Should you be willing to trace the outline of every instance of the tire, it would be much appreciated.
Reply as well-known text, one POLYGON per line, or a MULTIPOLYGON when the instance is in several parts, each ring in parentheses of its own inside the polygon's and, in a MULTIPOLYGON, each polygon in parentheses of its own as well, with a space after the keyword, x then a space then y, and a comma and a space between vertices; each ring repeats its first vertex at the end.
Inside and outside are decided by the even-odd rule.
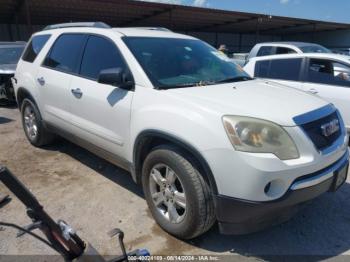
POLYGON ((142 172, 142 185, 145 196, 152 215, 161 228, 172 235, 182 239, 192 239, 202 234, 211 228, 215 221, 214 207, 210 187, 198 170, 192 163, 191 159, 185 152, 178 148, 170 145, 163 145, 152 150, 146 158, 143 165, 142 172), (174 180, 174 173, 176 178, 174 184, 169 188, 164 186, 165 180, 167 169, 170 179, 166 179, 168 182, 174 180), (163 178, 163 180, 159 177, 159 173, 163 178), (163 183, 160 187, 161 179, 163 183), (173 212, 175 207, 176 213, 173 212), (169 191, 173 191, 172 195, 169 191))
POLYGON ((26 98, 22 102, 21 107, 21 111, 22 123, 25 134, 30 143, 36 147, 40 147, 52 143, 56 136, 45 129, 40 113, 36 105, 30 99, 26 98))

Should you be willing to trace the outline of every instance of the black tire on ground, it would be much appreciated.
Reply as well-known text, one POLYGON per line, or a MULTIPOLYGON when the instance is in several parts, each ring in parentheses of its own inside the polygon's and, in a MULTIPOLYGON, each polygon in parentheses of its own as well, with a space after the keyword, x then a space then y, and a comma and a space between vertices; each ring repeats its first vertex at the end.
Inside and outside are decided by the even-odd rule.
POLYGON ((42 146, 47 145, 53 142, 55 138, 55 135, 50 132, 44 127, 40 112, 34 102, 27 98, 25 98, 20 106, 21 108, 21 113, 22 123, 25 134, 27 138, 31 144, 37 147, 41 147, 42 146), (25 122, 25 118, 24 114, 25 114, 27 108, 32 111, 35 117, 36 121, 37 133, 34 137, 29 135, 29 132, 26 126, 25 122))
POLYGON ((153 149, 146 158, 143 165, 142 174, 142 183, 143 189, 148 205, 153 216, 157 223, 168 233, 182 239, 192 239, 202 234, 211 228, 215 221, 215 217, 214 206, 211 191, 209 186, 197 168, 193 165, 194 161, 184 151, 177 147, 170 145, 163 145, 153 149), (183 220, 179 223, 173 223, 166 219, 157 208, 152 199, 150 186, 151 170, 158 164, 165 164, 173 170, 181 181, 186 195, 186 211, 183 220))

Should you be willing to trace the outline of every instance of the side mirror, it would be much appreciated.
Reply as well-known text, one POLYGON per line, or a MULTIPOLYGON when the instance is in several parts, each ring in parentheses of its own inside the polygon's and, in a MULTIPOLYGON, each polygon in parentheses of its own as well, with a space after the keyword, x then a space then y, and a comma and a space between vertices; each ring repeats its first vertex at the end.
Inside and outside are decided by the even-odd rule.
POLYGON ((130 72, 126 72, 121 68, 109 68, 111 69, 107 69, 101 70, 101 71, 98 78, 98 83, 111 85, 122 89, 129 90, 133 90, 134 88, 134 81, 130 72))

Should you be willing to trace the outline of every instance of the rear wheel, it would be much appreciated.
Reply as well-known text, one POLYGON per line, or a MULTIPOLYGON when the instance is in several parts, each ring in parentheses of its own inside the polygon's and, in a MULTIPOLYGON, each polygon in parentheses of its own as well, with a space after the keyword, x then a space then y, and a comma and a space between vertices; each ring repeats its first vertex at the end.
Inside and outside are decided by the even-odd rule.
POLYGON ((144 191, 148 205, 154 218, 163 229, 174 236, 185 239, 190 239, 200 235, 207 231, 215 222, 214 209, 212 198, 209 186, 195 166, 190 162, 190 158, 181 149, 174 147, 165 145, 154 149, 146 158, 144 162, 142 182, 144 191))
POLYGON ((25 134, 30 143, 37 147, 46 145, 50 143, 54 140, 55 136, 51 133, 47 131, 43 124, 39 111, 37 107, 30 99, 27 98, 22 101, 21 107, 22 123, 25 134))

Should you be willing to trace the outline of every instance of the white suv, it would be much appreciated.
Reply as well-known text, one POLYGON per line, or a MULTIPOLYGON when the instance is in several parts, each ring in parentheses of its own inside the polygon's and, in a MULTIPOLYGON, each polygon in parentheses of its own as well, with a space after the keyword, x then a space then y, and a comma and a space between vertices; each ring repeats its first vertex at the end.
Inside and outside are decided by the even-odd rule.
POLYGON ((274 223, 285 221, 296 211, 299 205, 327 191, 335 191, 346 179, 349 154, 347 146, 347 138, 342 118, 334 106, 317 97, 265 81, 253 80, 239 67, 209 45, 197 39, 158 28, 109 28, 101 24, 74 24, 52 26, 41 32, 34 34, 18 66, 13 82, 26 136, 34 146, 41 146, 51 141, 56 133, 96 153, 130 172, 135 181, 142 184, 145 196, 153 216, 163 229, 180 238, 193 238, 205 232, 218 220, 222 233, 242 234, 255 231, 274 223))

